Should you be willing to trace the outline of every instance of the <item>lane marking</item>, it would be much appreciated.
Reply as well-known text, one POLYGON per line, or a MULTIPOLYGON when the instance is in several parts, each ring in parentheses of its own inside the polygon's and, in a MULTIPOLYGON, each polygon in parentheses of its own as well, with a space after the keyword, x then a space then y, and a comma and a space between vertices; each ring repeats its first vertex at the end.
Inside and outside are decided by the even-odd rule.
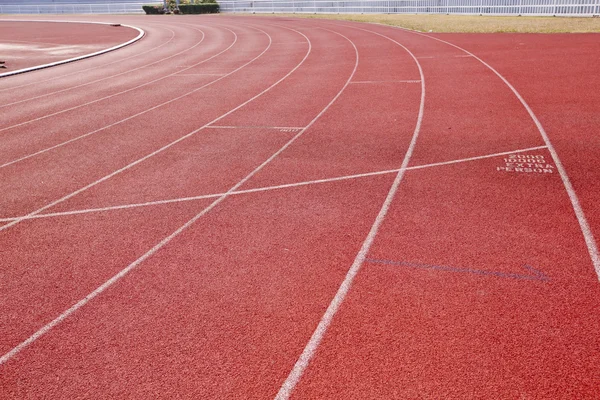
POLYGON ((527 280, 542 281, 546 282, 551 281, 549 277, 541 271, 525 264, 522 268, 529 272, 526 274, 510 273, 506 272, 483 270, 460 267, 426 264, 401 261, 396 261, 376 259, 367 259, 364 261, 371 263, 414 268, 419 269, 425 269, 438 270, 447 272, 464 273, 487 276, 494 276, 500 278, 505 278, 521 280, 527 280))
MULTIPOLYGON (((133 29, 138 31, 138 36, 128 41, 112 47, 102 50, 80 56, 41 65, 21 69, 0 74, 0 78, 37 70, 51 67, 76 61, 92 57, 116 50, 136 42, 142 38, 145 34, 143 30, 137 27, 124 24, 121 24, 121 26, 133 29)), ((17 22, 45 22, 68 23, 82 23, 106 25, 112 25, 112 23, 83 21, 72 21, 30 20, 24 20, 2 19, 2 21, 17 22)))
POLYGON ((539 146, 510 151, 495 153, 487 155, 470 157, 462 159, 446 161, 427 164, 410 167, 407 168, 407 170, 419 169, 439 166, 448 165, 465 162, 497 157, 507 155, 519 153, 532 151, 536 150, 547 149, 547 146, 543 145, 539 146))
POLYGON ((55 76, 45 80, 28 83, 6 88, 0 88, 0 92, 9 90, 13 90, 33 85, 37 85, 59 79, 67 77, 92 70, 105 67, 128 60, 134 58, 136 58, 144 54, 155 51, 159 48, 164 46, 174 40, 175 32, 168 28, 167 26, 160 24, 148 23, 151 25, 156 25, 170 32, 171 32, 171 37, 168 41, 157 46, 147 50, 140 53, 137 53, 127 57, 110 62, 106 64, 96 66, 76 71, 66 74, 58 76, 55 76))
MULTIPOLYGON (((477 60, 489 69, 505 83, 525 108, 536 126, 553 159, 571 203, 587 247, 590 258, 599 281, 600 281, 600 254, 593 234, 581 205, 564 167, 543 126, 529 105, 509 81, 490 65, 469 51, 450 42, 411 29, 377 23, 372 23, 387 28, 391 28, 422 36, 444 43, 464 52, 477 60)), ((349 27, 353 26, 340 24, 349 27)), ((428 57, 419 57, 422 58, 430 58, 428 57)))
MULTIPOLYGON (((64 146, 125 122, 183 98, 200 90, 205 88, 234 73, 248 64, 246 64, 241 67, 219 78, 209 82, 191 91, 145 110, 110 124, 57 144, 29 154, 0 165, 0 169, 64 146)), ((171 74, 112 95, 101 98, 52 114, 39 118, 42 119, 69 111, 123 94, 166 78, 174 74, 171 74)), ((199 65, 221 55, 233 47, 238 38, 234 31, 224 28, 229 31, 234 35, 234 40, 229 47, 195 65, 199 65)), ((27 123, 35 120, 32 120, 27 123)))
MULTIPOLYGON (((153 152, 85 186, 28 214, 27 216, 36 215, 43 211, 67 200, 105 181, 122 172, 127 170, 136 165, 158 154, 180 142, 192 136, 207 126, 221 119, 250 102, 272 88, 275 84, 254 97, 203 126, 175 140, 153 152)), ((256 27, 256 29, 264 33, 269 39, 269 43, 265 49, 253 59, 229 73, 230 75, 240 70, 253 62, 265 54, 270 47, 272 39, 270 35, 256 27)), ((0 226, 0 231, 5 230, 19 223, 22 220, 15 220, 10 223, 0 226)), ((169 101, 172 102, 188 95, 192 92, 190 92, 169 101)), ((128 118, 129 119, 147 112, 153 109, 149 109, 128 118)), ((222 77, 212 81, 215 82, 226 77, 222 77)), ((193 90, 195 91, 200 90, 202 87, 193 90)), ((153 107, 156 108, 161 105, 153 107)), ((204 87, 211 83, 203 86, 204 87)))
MULTIPOLYGON (((99 98, 89 102, 80 104, 66 109, 32 119, 0 129, 1 132, 42 120, 71 111, 115 97, 138 89, 157 82, 177 74, 177 72, 172 73, 144 83, 129 89, 99 98)), ((237 35, 232 31, 226 28, 223 28, 235 34, 234 35, 234 42, 227 48, 222 51, 187 68, 178 72, 181 72, 206 62, 230 49, 237 41, 237 35)), ((185 50, 177 54, 179 54, 191 50, 194 46, 193 47, 185 50)), ((159 107, 169 102, 166 102, 152 108, 159 107)), ((193 91, 183 95, 185 96, 193 92, 193 91)), ((169 101, 177 100, 177 98, 169 101)), ((199 88, 194 90, 199 90, 199 88)), ((4 166, 3 164, 0 168, 4 166)), ((195 44, 199 45, 200 43, 195 44)))
POLYGON ((477 60, 490 70, 504 82, 522 104, 535 124, 553 159, 571 203, 580 227, 582 233, 595 271, 598 279, 600 282, 600 256, 595 239, 579 200, 566 171, 562 163, 543 126, 531 108, 521 95, 509 81, 495 69, 490 65, 472 53, 454 44, 435 37, 408 30, 408 32, 429 38, 449 45, 464 52, 477 60))
MULTIPOLYGON (((156 245, 135 261, 116 274, 96 289, 53 320, 45 325, 24 341, 5 354, 0 359, 0 365, 4 364, 67 318, 72 314, 117 282, 138 266, 144 261, 149 258, 182 232, 228 197, 230 192, 234 191, 242 185, 285 150, 294 142, 327 111, 332 104, 338 99, 349 84, 357 69, 358 63, 358 52, 354 44, 346 37, 336 32, 331 31, 347 39, 354 47, 356 55, 356 59, 353 71, 345 84, 337 94, 315 118, 299 133, 291 139, 254 170, 230 189, 224 194, 179 228, 156 245)), ((304 59, 287 75, 271 87, 274 86, 295 71, 306 60, 312 49, 312 45, 309 39, 305 35, 300 32, 290 28, 284 28, 296 32, 305 37, 309 47, 304 59)))
POLYGON ((275 397, 276 400, 285 400, 289 398, 315 353, 334 317, 350 289, 354 279, 358 273, 365 259, 379 229, 386 215, 410 161, 420 130, 423 118, 425 97, 425 78, 420 64, 412 52, 398 42, 384 35, 361 28, 355 28, 378 35, 391 41, 404 49, 413 59, 417 65, 421 79, 421 97, 417 121, 412 138, 403 160, 400 168, 377 216, 355 259, 338 290, 318 324, 310 339, 275 397))
MULTIPOLYGON (((225 193, 215 193, 202 195, 178 198, 158 200, 146 202, 103 207, 33 215, 29 217, 25 216, 0 218, 0 222, 10 222, 19 219, 35 219, 64 216, 133 208, 166 204, 193 201, 218 197, 222 196, 225 193)), ((316 184, 335 182, 389 174, 398 173, 401 169, 392 169, 328 178, 270 186, 241 190, 229 193, 229 195, 238 195, 305 186, 316 184)), ((442 166, 508 155, 535 150, 546 149, 546 146, 538 146, 536 147, 472 157, 461 159, 406 167, 406 171, 442 166)))
POLYGON ((419 83, 422 81, 418 80, 383 80, 381 81, 354 81, 350 83, 355 84, 376 84, 395 83, 419 83))
MULTIPOLYGON (((190 47, 172 55, 132 69, 112 75, 83 83, 81 84, 69 87, 52 92, 48 92, 40 95, 6 104, 1 104, 0 108, 11 106, 46 97, 83 87, 120 76, 145 68, 149 67, 162 62, 189 51, 200 45, 205 40, 205 34, 202 30, 193 28, 202 34, 202 38, 197 43, 190 47)), ((0 132, 12 128, 10 127, 0 129, 0 132)))

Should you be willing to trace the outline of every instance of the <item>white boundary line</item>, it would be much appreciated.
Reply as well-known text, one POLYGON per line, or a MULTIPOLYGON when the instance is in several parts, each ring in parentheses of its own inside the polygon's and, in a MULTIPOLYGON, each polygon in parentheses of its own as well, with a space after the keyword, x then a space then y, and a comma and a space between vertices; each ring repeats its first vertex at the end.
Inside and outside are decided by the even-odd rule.
POLYGON ((404 49, 413 59, 417 65, 421 79, 421 97, 417 121, 412 138, 399 170, 380 210, 354 261, 311 337, 297 361, 275 397, 276 400, 285 400, 289 398, 315 353, 334 317, 350 289, 354 279, 358 273, 376 236, 378 230, 386 215, 407 168, 419 134, 423 118, 425 97, 425 78, 420 64, 412 52, 398 42, 382 34, 364 29, 354 28, 375 34, 391 41, 404 49))
MULTIPOLYGON (((349 78, 345 84, 336 95, 325 107, 302 131, 297 134, 249 174, 232 187, 224 194, 179 228, 160 242, 139 258, 101 285, 96 289, 53 320, 41 328, 28 338, 5 354, 0 359, 1 366, 71 315, 125 276, 139 265, 158 251, 186 229, 228 197, 230 193, 234 191, 242 185, 285 150, 295 141, 326 112, 329 108, 341 95, 348 85, 355 73, 358 65, 358 52, 355 46, 356 59, 354 68, 349 78)), ((307 54, 299 64, 283 78, 265 91, 266 92, 294 72, 306 60, 312 49, 312 45, 309 39, 305 35, 298 31, 296 31, 307 39, 309 47, 307 54)), ((349 41, 346 37, 336 32, 333 32, 345 38, 349 41)), ((254 98, 261 96, 262 92, 254 98)), ((291 28, 284 28, 291 30, 291 28)))
POLYGON ((522 104, 535 124, 542 138, 550 153, 562 180, 564 186, 569 198, 579 224, 595 271, 600 282, 600 255, 592 232, 584 212, 581 206, 577 195, 572 185, 565 169, 543 126, 529 105, 515 88, 506 78, 490 65, 469 51, 454 44, 432 36, 408 30, 408 32, 435 40, 449 45, 459 50, 476 59, 494 73, 499 78, 504 82, 522 104))
MULTIPOLYGON (((66 145, 84 138, 132 119, 178 100, 213 84, 237 71, 237 70, 223 75, 219 78, 209 82, 195 89, 145 110, 92 131, 38 151, 4 163, 0 165, 0 169, 25 160, 66 145)), ((0 132, 53 116, 57 115, 111 98, 140 88, 164 79, 176 74, 176 72, 122 91, 73 107, 15 125, 5 128, 0 129, 0 132)), ((218 53, 191 66, 185 69, 189 69, 206 62, 226 52, 234 46, 238 38, 236 33, 226 28, 223 29, 230 31, 234 36, 234 41, 226 48, 218 53)))
MULTIPOLYGON (((0 128, 0 132, 6 131, 12 129, 45 119, 71 111, 93 104, 136 90, 140 88, 154 83, 175 75, 179 72, 185 71, 210 60, 227 51, 237 42, 237 35, 232 31, 227 28, 223 28, 234 34, 234 42, 229 47, 214 55, 180 71, 169 74, 141 84, 123 91, 115 93, 84 103, 55 112, 31 119, 23 122, 0 128)), ((195 45, 174 55, 177 55, 184 53, 190 50, 200 44, 200 42, 195 45)), ((0 165, 0 168, 11 164, 9 163, 0 165)), ((193 91, 184 94, 187 95, 193 92, 193 91)), ((22 160, 20 159, 10 163, 12 163, 22 160)), ((160 104, 163 105, 169 102, 160 104)))
POLYGON ((27 83, 25 83, 10 87, 6 87, 0 88, 0 93, 6 91, 10 90, 14 90, 33 85, 38 85, 75 75, 96 69, 100 68, 104 68, 111 65, 135 58, 147 53, 154 51, 159 48, 167 44, 173 40, 175 36, 175 32, 169 29, 167 25, 153 23, 151 22, 146 22, 146 24, 153 25, 171 32, 171 37, 168 41, 163 43, 158 46, 131 55, 108 63, 87 68, 75 71, 58 76, 51 77, 44 80, 27 83))
MULTIPOLYGON (((158 200, 140 203, 133 203, 120 205, 95 208, 74 210, 61 212, 43 214, 39 214, 29 217, 25 216, 15 217, 0 218, 0 222, 10 222, 20 218, 23 219, 35 219, 65 216, 134 208, 193 201, 219 197, 226 193, 214 193, 210 194, 169 199, 158 200)), ((230 192, 229 195, 239 195, 311 185, 316 184, 328 183, 354 179, 398 173, 401 169, 395 169, 391 170, 385 170, 328 178, 292 183, 249 189, 230 192)), ((406 171, 422 169, 490 158, 536 150, 547 149, 546 145, 522 149, 462 159, 406 167, 406 171)))
MULTIPOLYGON (((104 77, 77 85, 46 93, 36 96, 5 104, 0 104, 0 109, 6 107, 12 106, 34 100, 65 92, 90 85, 130 73, 165 61, 184 53, 188 52, 195 48, 204 42, 206 35, 202 29, 192 28, 202 34, 202 38, 192 46, 169 56, 163 58, 144 65, 139 66, 116 74, 104 77)), ((1 129, 3 130, 10 129, 10 127, 1 129)), ((167 75, 167 77, 175 74, 174 73, 167 75)), ((147 84, 152 82, 148 82, 147 84)))
MULTIPOLYGON (((0 74, 0 78, 37 70, 72 62, 95 56, 119 49, 140 40, 145 34, 143 30, 134 26, 123 24, 119 24, 121 26, 137 30, 139 33, 137 37, 126 42, 106 49, 80 56, 68 59, 36 66, 25 68, 18 70, 0 74)), ((45 22, 68 23, 98 24, 103 25, 111 25, 114 23, 81 21, 67 21, 59 20, 55 21, 49 20, 22 20, 2 19, 0 22, 4 21, 13 22, 45 22)))

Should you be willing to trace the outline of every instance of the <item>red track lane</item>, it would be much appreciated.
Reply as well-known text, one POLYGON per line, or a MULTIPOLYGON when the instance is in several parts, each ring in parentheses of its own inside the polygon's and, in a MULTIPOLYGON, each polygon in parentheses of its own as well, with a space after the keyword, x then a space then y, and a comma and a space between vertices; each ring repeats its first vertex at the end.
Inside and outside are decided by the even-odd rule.
POLYGON ((99 24, 77 24, 73 25, 53 22, 28 22, 0 21, 0 35, 1 41, 0 45, 3 51, 6 69, 0 69, 0 73, 9 72, 77 57, 103 50, 126 42, 138 36, 138 31, 128 27, 99 24), (77 34, 73 34, 75 30, 77 34))
MULTIPOLYGON (((123 72, 175 52, 169 44, 155 54, 126 58, 168 41, 168 29, 178 32, 173 44, 180 50, 194 42, 178 35, 195 27, 207 32, 202 47, 173 58, 173 64, 187 65, 227 48, 235 30, 240 43, 212 60, 152 86, 117 96, 122 103, 102 101, 93 109, 109 122, 140 111, 150 95, 154 105, 206 83, 206 74, 230 72, 272 46, 256 61, 209 87, 136 118, 0 170, 0 217, 24 215, 96 180, 221 116, 249 99, 254 100, 179 143, 46 210, 69 214, 24 221, 0 232, 0 358, 20 343, 24 346, 0 364, 0 398, 273 398, 284 384, 365 241, 395 177, 395 172, 232 195, 219 199, 185 199, 167 204, 73 214, 79 210, 240 190, 396 169, 405 157, 417 119, 421 89, 420 74, 411 51, 423 69, 426 90, 424 118, 412 158, 365 261, 298 382, 285 392, 295 398, 594 398, 600 391, 600 287, 567 192, 537 127, 509 87, 481 62, 452 46, 415 33, 382 26, 341 22, 218 16, 176 18, 113 16, 110 20, 137 26, 164 24, 135 45, 98 58, 115 61, 110 73, 123 72), (100 286, 101 290, 72 312, 66 310, 100 286), (58 316, 29 342, 23 341, 58 316)), ((580 35, 577 46, 568 35, 437 35, 476 54, 506 76, 538 115, 564 164, 597 237, 599 188, 587 178, 596 176, 594 128, 598 129, 598 78, 581 78, 590 72, 599 47, 595 35, 580 35), (556 84, 552 88, 532 78, 532 73, 556 84), (563 56, 572 55, 573 75, 563 56)), ((79 112, 48 118, 44 124, 55 132, 34 143, 25 129, 14 132, 10 157, 87 132, 79 112)), ((96 79, 104 69, 89 60, 33 73, 46 79, 71 73, 27 94, 34 96, 96 79)), ((31 107, 60 107, 79 98, 101 98, 105 87, 118 92, 144 80, 134 73, 72 91, 72 96, 31 107)), ((168 75, 170 64, 146 76, 168 75)), ((87 131, 102 125, 102 118, 93 117, 87 131)), ((12 84, 27 84, 21 75, 12 84)))
POLYGON ((556 35, 550 42, 542 35, 512 35, 509 42, 503 45, 520 55, 509 59, 502 57, 501 43, 494 41, 483 42, 480 38, 470 38, 460 35, 450 35, 447 39, 470 51, 474 51, 486 59, 516 87, 527 100, 542 122, 568 171, 573 185, 579 197, 595 237, 600 237, 600 169, 596 166, 594 161, 600 153, 600 137, 597 133, 600 122, 600 78, 597 73, 597 66, 600 59, 600 42, 597 35, 579 34, 575 35, 556 35), (570 55, 567 59, 564 54, 570 55))
MULTIPOLYGON (((498 172, 498 168, 506 165, 506 156, 408 172, 360 275, 295 394, 297 398, 414 398, 505 398, 521 396, 540 398, 591 398, 599 392, 598 313, 600 303, 598 279, 592 268, 583 238, 564 187, 555 169, 552 174, 498 172), (549 282, 543 281, 525 265, 535 267, 549 282)), ((472 65, 472 58, 459 58, 461 62, 451 63, 436 51, 436 57, 422 62, 428 86, 425 120, 412 165, 505 151, 507 144, 527 147, 540 141, 539 134, 522 121, 520 130, 511 129, 511 122, 492 116, 508 111, 517 121, 516 100, 498 79, 485 85, 485 90, 496 89, 490 100, 477 92, 481 85, 470 85, 480 76, 496 77, 482 65, 472 65), (448 73, 463 79, 453 82, 448 92, 448 73), (445 155, 433 144, 441 142, 449 155, 445 155), (484 100, 465 108, 472 97, 484 100), (435 96, 441 86, 449 96, 435 96), (456 75, 456 70, 467 71, 467 75, 456 75), (460 118, 456 118, 455 109, 460 107, 460 118)), ((425 38, 416 41, 409 33, 388 32, 418 54, 440 45, 425 38)), ((546 150, 522 153, 552 159, 546 150)))
MULTIPOLYGON (((297 129, 279 129, 275 127, 303 127, 320 112, 342 87, 354 65, 353 60, 343 61, 354 55, 353 49, 342 37, 326 31, 318 31, 314 33, 306 32, 314 50, 298 70, 268 92, 214 124, 215 128, 205 129, 191 139, 157 156, 153 163, 144 163, 47 212, 50 212, 142 202, 224 192, 250 171, 249 166, 255 166, 268 157, 259 147, 276 142, 277 148, 265 147, 271 154, 297 133, 297 129), (296 93, 294 105, 289 109, 281 105, 282 93, 296 93), (313 74, 319 74, 327 82, 316 88, 309 83, 313 74), (249 127, 245 129, 217 128, 231 125, 249 127), (336 69, 322 67, 337 60, 336 69), (263 120, 255 120, 256 114, 263 115, 263 120), (272 116, 272 121, 267 121, 268 116, 272 116), (256 160, 255 155, 262 155, 256 160)), ((292 41, 288 51, 295 50, 306 53, 308 45, 306 41, 295 44, 299 39, 297 35, 288 39, 292 41)), ((282 43, 283 38, 278 36, 277 41, 282 43)), ((264 71, 269 67, 261 66, 264 71)))
MULTIPOLYGON (((210 141, 213 142, 212 146, 213 150, 212 153, 214 153, 214 149, 220 148, 221 157, 227 158, 227 151, 232 152, 234 154, 243 150, 243 145, 247 149, 249 144, 252 144, 253 142, 257 143, 257 138, 255 134, 253 135, 247 135, 248 139, 244 142, 240 142, 242 137, 239 134, 236 141, 232 143, 232 148, 228 149, 223 146, 223 142, 222 140, 217 144, 214 137, 211 140, 210 136, 207 141, 206 139, 200 143, 203 147, 209 145, 210 149, 210 141)), ((260 162, 275 150, 269 150, 269 148, 265 146, 267 145, 264 139, 261 144, 262 148, 257 146, 255 152, 250 153, 248 159, 245 164, 238 159, 238 168, 242 169, 246 165, 250 162, 255 161, 249 165, 261 163, 260 162), (261 154, 267 150, 268 154, 264 156, 261 154), (252 158, 256 159, 256 157, 260 157, 257 161, 252 158)), ((44 316, 48 315, 46 311, 54 308, 50 304, 46 304, 46 306, 41 309, 41 315, 36 313, 32 314, 33 322, 26 318, 21 319, 20 323, 24 325, 21 329, 16 329, 16 331, 21 331, 27 329, 32 329, 24 327, 39 325, 41 317, 43 321, 44 316)), ((25 267, 37 264, 37 260, 46 258, 43 253, 44 249, 42 249, 42 253, 37 252, 33 252, 28 255, 25 260, 21 259, 18 260, 15 266, 18 265, 25 267)), ((128 264, 132 261, 125 258, 113 257, 110 261, 120 261, 124 265, 128 264)), ((112 243, 113 246, 119 246, 120 236, 118 235, 116 236, 111 236, 114 240, 112 243)), ((97 286, 107 278, 103 276, 102 280, 98 280, 94 281, 95 285, 90 288, 88 285, 87 289, 88 291, 92 289, 97 286)), ((59 302, 54 307, 64 308, 65 306, 64 299, 60 298, 56 300, 59 302)), ((67 248, 76 245, 68 240, 61 245, 67 248)), ((43 281, 43 285, 48 285, 54 278, 50 277, 46 277, 43 281)), ((191 141, 190 148, 184 149, 184 153, 188 152, 192 149, 194 145, 194 141, 191 141)), ((58 276, 58 280, 54 284, 61 286, 63 278, 58 276)), ((80 296, 77 292, 70 302, 76 301, 80 296)), ((23 284, 30 289, 34 286, 30 283, 25 283, 23 284)), ((175 150, 174 154, 175 158, 182 153, 179 151, 175 150)), ((171 231, 175 230, 176 225, 167 225, 170 227, 171 231)), ((220 173, 225 174, 230 173, 226 170, 221 170, 220 173)), ((59 254, 70 254, 70 251, 64 251, 59 254)), ((16 257, 15 255, 11 256, 10 253, 7 255, 7 259, 12 257, 16 257)), ((111 270, 110 268, 106 271, 111 271, 111 275, 117 271, 111 270)), ((169 159, 173 159, 173 156, 171 156, 166 159, 168 165, 169 159)), ((13 315, 18 314, 18 309, 11 314, 13 315)), ((282 143, 280 143, 275 147, 279 148, 282 143)), ((34 290, 34 293, 40 293, 40 291, 34 290)), ((279 141, 281 142, 283 136, 280 136, 279 141)), ((11 243, 19 243, 19 240, 16 242, 11 241, 11 243)), ((29 238, 24 238, 21 240, 29 240, 29 238)), ((164 164, 159 161, 159 165, 164 165, 164 164)), ((19 250, 19 245, 14 246, 19 250)), ((29 303, 37 303, 36 301, 32 301, 29 303)), ((10 340, 7 334, 6 340, 10 340)), ((55 314, 55 312, 51 312, 50 315, 55 314)), ((203 156, 201 153, 196 156, 203 156)), ((98 262, 92 259, 91 262, 98 262)), ((15 287, 19 287, 19 284, 16 284, 15 287)), ((245 170, 250 170, 247 166, 245 170)), ((64 260, 65 261, 70 264, 70 261, 64 260)), ((211 151, 207 154, 210 156, 211 151)), ((15 273, 16 269, 11 272, 15 273)), ((211 171, 203 171, 205 173, 211 171)), ((60 262, 56 261, 55 262, 60 264, 60 262)), ((14 306, 19 306, 19 303, 14 306)), ((202 150, 207 151, 201 147, 202 150)), ((115 222, 120 220, 118 218, 115 222)), ((82 266, 84 271, 86 269, 82 266)), ((11 309, 8 306, 7 309, 11 309)), ((190 128, 185 128, 186 130, 190 128)), ((306 53, 306 50, 303 51, 306 53)), ((181 225, 181 222, 178 223, 181 225)), ((285 37, 285 33, 283 36, 285 37)), ((188 218, 190 217, 188 214, 188 218)))
MULTIPOLYGON (((159 182, 166 180, 171 180, 168 175, 169 169, 163 168, 175 161, 177 165, 173 171, 178 173, 181 181, 185 182, 181 177, 183 171, 187 171, 189 178, 208 176, 209 192, 223 191, 222 182, 227 175, 231 175, 236 182, 259 164, 289 139, 289 135, 281 134, 275 135, 269 130, 260 135, 253 129, 248 131, 235 134, 218 130, 209 130, 188 140, 186 147, 181 146, 170 149, 158 158, 156 165, 163 167, 158 170, 163 176, 145 177, 145 181, 157 183, 149 185, 149 190, 158 188, 166 194, 172 187, 160 187, 159 182), (186 154, 191 154, 206 161, 198 167, 194 159, 185 159, 186 154), (229 148, 223 145, 227 139, 224 135, 228 135, 230 144, 229 148), (224 166, 216 170, 210 170, 211 166, 224 166), (218 176, 219 180, 210 180, 211 175, 218 176), (237 154, 246 152, 245 157, 238 157, 237 154), (267 146, 269 141, 273 142, 272 146, 267 146), (231 162, 222 162, 232 158, 231 162), (247 151, 254 146, 254 151, 247 151), (195 171, 189 170, 195 167, 195 171)), ((24 237, 20 240, 10 242, 18 250, 14 253, 8 253, 6 259, 14 258, 18 259, 12 272, 13 276, 18 276, 18 266, 25 267, 38 264, 40 259, 46 259, 45 249, 41 247, 41 252, 31 252, 23 259, 18 256, 20 246, 15 244, 31 238, 24 237)), ((47 310, 57 307, 65 307, 64 299, 60 298, 54 307, 47 303, 38 313, 31 313, 33 320, 21 319, 22 328, 14 330, 18 332, 40 324, 48 315, 47 310)), ((124 266, 132 262, 126 258, 112 257, 111 262, 120 261, 124 266)), ((65 276, 57 276, 54 285, 61 286, 65 276)), ((62 246, 78 246, 79 238, 75 244, 68 239, 62 246)), ((41 283, 48 285, 54 278, 47 275, 41 283)), ((120 235, 114 236, 113 246, 119 246, 120 235)), ((284 31, 277 40, 282 40, 286 38, 288 33, 294 31, 284 31)), ((19 304, 15 304, 16 310, 10 314, 11 320, 19 311, 19 304)), ((71 299, 71 303, 82 297, 79 293, 75 292, 75 296, 71 299)), ((107 278, 101 274, 102 280, 96 282, 95 286, 87 289, 89 291, 107 278)), ((29 281, 22 284, 30 289, 35 285, 29 281)), ((197 186, 198 182, 191 181, 186 184, 197 186)), ((307 53, 307 43, 304 43, 303 53, 307 53)), ((109 196, 105 204, 115 200, 109 196)), ((13 281, 14 287, 21 286, 17 281, 13 281)), ((72 251, 63 251, 59 254, 70 254, 72 251)), ((193 209, 199 205, 195 203, 189 206, 193 209)), ((32 291, 37 294, 42 293, 41 289, 32 291)), ((293 39, 297 40, 298 33, 294 33, 293 39)), ((122 219, 116 218, 113 223, 118 223, 122 219)), ((61 264, 60 257, 54 263, 61 264)), ((117 271, 107 269, 113 274, 117 271)), ((176 230, 170 224, 171 231, 176 230)), ((32 299, 29 303, 36 304, 32 299)), ((71 263, 64 259, 62 263, 66 262, 71 263)), ((49 315, 56 314, 52 311, 49 315)), ((82 271, 86 270, 84 265, 82 271)), ((69 291, 65 288, 65 293, 69 291)))

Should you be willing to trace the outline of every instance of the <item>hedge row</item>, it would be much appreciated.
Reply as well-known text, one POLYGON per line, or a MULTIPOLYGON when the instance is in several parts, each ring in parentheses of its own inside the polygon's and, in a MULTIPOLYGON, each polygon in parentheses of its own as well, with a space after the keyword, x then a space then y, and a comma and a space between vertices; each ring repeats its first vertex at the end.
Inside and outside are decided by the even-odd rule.
POLYGON ((164 10, 162 6, 155 6, 143 5, 142 7, 146 14, 164 14, 164 10))
POLYGON ((204 3, 200 4, 196 4, 180 5, 179 9, 182 14, 200 14, 215 13, 219 13, 220 8, 218 3, 204 3))
MULTIPOLYGON (((181 14, 200 14, 219 13, 220 8, 218 3, 202 3, 200 4, 194 4, 180 5, 179 8, 181 14)), ((154 6, 144 5, 142 7, 146 14, 165 14, 164 10, 162 6, 154 6)))

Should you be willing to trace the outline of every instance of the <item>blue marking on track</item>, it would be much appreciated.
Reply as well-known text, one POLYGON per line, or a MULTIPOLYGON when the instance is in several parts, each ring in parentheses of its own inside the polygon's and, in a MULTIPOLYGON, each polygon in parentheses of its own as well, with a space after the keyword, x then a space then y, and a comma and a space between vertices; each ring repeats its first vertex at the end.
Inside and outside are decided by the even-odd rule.
POLYGON ((504 272, 496 271, 491 271, 449 266, 435 265, 398 261, 371 259, 367 259, 364 261, 371 263, 384 264, 396 266, 424 269, 428 269, 459 273, 467 273, 488 276, 493 276, 501 278, 505 278, 522 280, 545 281, 543 282, 551 281, 549 277, 541 271, 534 268, 528 265, 522 267, 529 273, 525 274, 504 272))

